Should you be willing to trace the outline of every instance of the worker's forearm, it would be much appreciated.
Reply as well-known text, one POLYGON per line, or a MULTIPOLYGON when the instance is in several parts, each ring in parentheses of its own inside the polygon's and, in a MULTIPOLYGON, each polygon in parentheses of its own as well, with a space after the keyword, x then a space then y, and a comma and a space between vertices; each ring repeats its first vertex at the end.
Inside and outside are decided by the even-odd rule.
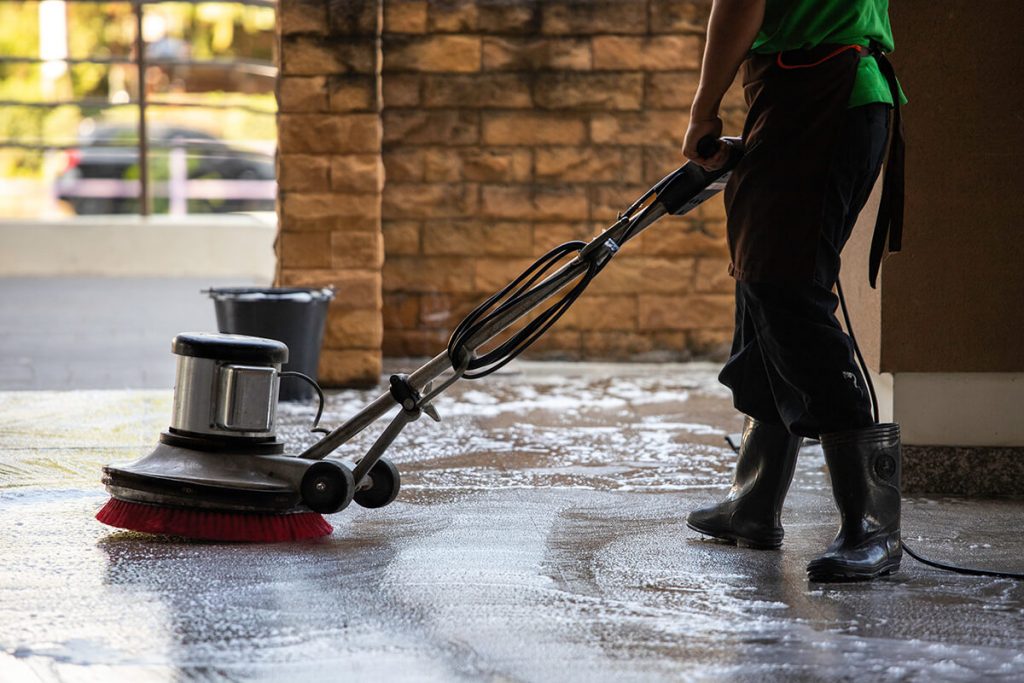
POLYGON ((717 116, 722 98, 734 79, 737 71, 755 39, 763 21, 766 0, 714 0, 708 25, 706 46, 703 58, 700 82, 691 110, 691 117, 699 119, 709 119, 717 116))

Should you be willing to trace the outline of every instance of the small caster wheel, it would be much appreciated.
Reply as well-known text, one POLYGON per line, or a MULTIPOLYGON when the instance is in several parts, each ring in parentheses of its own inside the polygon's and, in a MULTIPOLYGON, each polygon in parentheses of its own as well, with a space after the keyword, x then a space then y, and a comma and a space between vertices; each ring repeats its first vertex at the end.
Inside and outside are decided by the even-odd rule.
POLYGON ((322 460, 310 466, 306 471, 301 481, 300 490, 304 504, 314 511, 323 514, 335 513, 347 507, 353 499, 355 488, 353 473, 345 466, 334 461, 322 460))
POLYGON ((371 487, 355 492, 354 499, 357 504, 365 508, 379 508, 390 504, 398 495, 400 488, 400 475, 395 465, 388 460, 382 458, 369 470, 368 477, 372 480, 371 487))

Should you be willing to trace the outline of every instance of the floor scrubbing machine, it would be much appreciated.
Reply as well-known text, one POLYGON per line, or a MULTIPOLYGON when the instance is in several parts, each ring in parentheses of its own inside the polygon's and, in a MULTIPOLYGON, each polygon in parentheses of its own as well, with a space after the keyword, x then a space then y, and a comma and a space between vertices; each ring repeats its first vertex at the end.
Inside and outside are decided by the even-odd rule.
POLYGON ((739 138, 703 139, 698 149, 705 158, 721 152, 729 158, 721 170, 709 171, 690 161, 656 183, 591 242, 568 242, 549 251, 512 282, 478 306, 456 327, 445 350, 412 373, 391 375, 389 390, 301 453, 287 454, 275 431, 278 387, 288 348, 273 340, 222 334, 180 334, 171 345, 178 362, 171 424, 152 453, 134 462, 104 467, 103 481, 112 498, 96 517, 108 525, 143 532, 228 541, 275 541, 308 538, 329 534, 332 528, 321 515, 342 511, 352 502, 373 509, 393 502, 401 486, 397 468, 382 455, 406 426, 423 415, 440 420, 431 402, 457 381, 482 378, 510 362, 552 326, 626 243, 664 216, 685 214, 719 192, 744 154, 739 138), (398 411, 372 445, 351 467, 330 455, 397 406, 398 411), (515 325, 535 312, 521 327, 515 325))

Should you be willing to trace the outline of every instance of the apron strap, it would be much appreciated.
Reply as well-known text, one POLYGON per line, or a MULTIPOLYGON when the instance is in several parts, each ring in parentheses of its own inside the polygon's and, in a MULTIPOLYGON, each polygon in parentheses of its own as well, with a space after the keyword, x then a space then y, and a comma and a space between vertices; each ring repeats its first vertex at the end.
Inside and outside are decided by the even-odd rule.
POLYGON ((872 50, 879 67, 889 86, 893 101, 893 116, 881 198, 869 254, 869 281, 872 288, 876 288, 876 283, 887 241, 889 253, 897 252, 901 250, 904 212, 904 193, 905 147, 900 105, 900 91, 893 66, 886 56, 879 50, 872 50))

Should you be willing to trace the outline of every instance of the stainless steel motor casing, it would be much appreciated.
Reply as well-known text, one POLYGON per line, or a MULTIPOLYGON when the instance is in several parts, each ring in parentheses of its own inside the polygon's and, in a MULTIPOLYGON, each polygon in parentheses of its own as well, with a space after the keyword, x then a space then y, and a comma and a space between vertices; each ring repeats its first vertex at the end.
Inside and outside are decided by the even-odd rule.
POLYGON ((238 335, 202 333, 185 333, 177 335, 172 343, 172 351, 178 357, 171 425, 172 432, 204 436, 273 439, 275 435, 278 394, 281 367, 288 360, 288 348, 282 343, 274 340, 238 335))

